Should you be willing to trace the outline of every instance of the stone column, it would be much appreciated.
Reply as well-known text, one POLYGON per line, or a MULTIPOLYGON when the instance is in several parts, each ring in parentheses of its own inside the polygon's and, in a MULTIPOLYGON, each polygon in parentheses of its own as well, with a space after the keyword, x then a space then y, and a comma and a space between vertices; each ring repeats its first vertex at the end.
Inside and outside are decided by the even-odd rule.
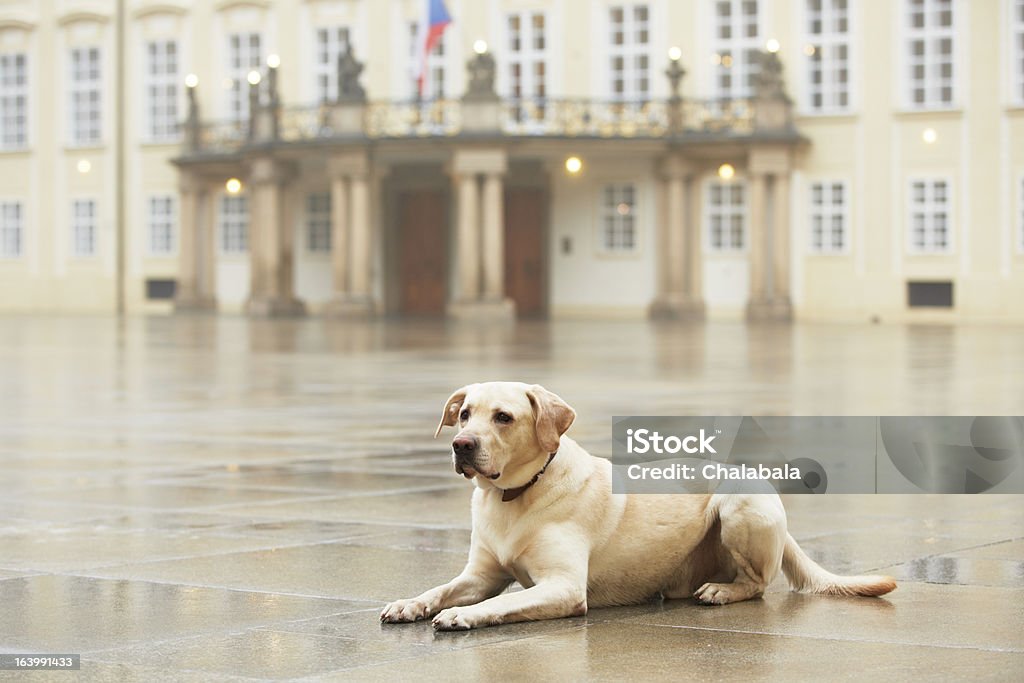
POLYGON ((205 310, 213 307, 213 299, 204 296, 202 284, 202 241, 203 237, 202 224, 202 181, 190 173, 182 171, 179 180, 180 207, 179 212, 179 264, 175 298, 175 309, 180 311, 191 310, 205 310))
POLYGON ((451 162, 450 171, 457 184, 458 199, 457 258, 459 294, 448 303, 448 314, 453 317, 478 320, 485 319, 513 319, 515 312, 514 303, 504 294, 504 208, 502 175, 507 171, 507 156, 504 149, 475 149, 456 149, 451 162), (477 177, 484 176, 482 189, 477 177))
POLYGON ((689 257, 687 264, 688 286, 688 292, 690 299, 690 315, 694 318, 703 318, 705 314, 703 271, 703 215, 702 211, 703 200, 699 175, 691 175, 687 187, 689 214, 689 219, 687 227, 687 253, 689 257))
POLYGON ((253 161, 250 177, 250 260, 252 271, 252 289, 246 310, 252 315, 266 316, 297 315, 304 313, 304 305, 294 297, 291 280, 287 276, 293 271, 284 261, 292 256, 285 233, 291 226, 290 216, 286 215, 285 188, 291 174, 290 169, 274 159, 262 158, 253 161))
POLYGON ((348 237, 349 232, 348 219, 348 182, 344 175, 338 174, 331 177, 331 257, 334 292, 334 300, 340 300, 346 299, 349 289, 348 256, 349 252, 348 237))
POLYGON ((748 303, 748 316, 755 306, 761 306, 765 303, 767 270, 766 257, 766 242, 768 222, 766 213, 766 178, 763 173, 751 170, 747 180, 750 198, 749 211, 749 262, 750 296, 748 303))
POLYGON ((457 215, 457 236, 458 240, 456 258, 457 276, 459 284, 458 301, 465 303, 475 303, 479 301, 481 292, 480 275, 482 271, 479 228, 479 184, 476 174, 467 172, 456 177, 458 210, 457 215))
POLYGON ((747 307, 747 319, 754 320, 788 321, 793 317, 789 289, 789 237, 790 225, 789 196, 789 177, 792 166, 790 150, 786 147, 764 145, 751 150, 748 165, 751 195, 750 202, 751 231, 750 266, 751 292, 747 307), (771 177, 771 207, 767 201, 767 179, 771 177))
POLYGON ((504 241, 504 213, 503 182, 500 173, 489 173, 484 177, 483 196, 483 255, 484 277, 484 300, 490 302, 500 302, 504 300, 505 272, 504 241))
POLYGON ((325 312, 328 316, 351 318, 363 318, 376 315, 377 307, 373 287, 374 245, 373 213, 371 209, 369 184, 371 171, 368 153, 364 150, 338 154, 329 160, 329 171, 332 181, 332 262, 335 293, 325 312))
POLYGON ((703 316, 703 304, 692 295, 690 270, 699 253, 695 253, 688 237, 687 186, 694 169, 690 163, 678 155, 672 155, 661 164, 660 171, 664 180, 665 200, 665 215, 660 218, 663 224, 663 243, 656 246, 657 251, 666 253, 660 259, 660 264, 665 270, 659 278, 662 288, 648 310, 651 317, 672 319, 699 318, 703 316))

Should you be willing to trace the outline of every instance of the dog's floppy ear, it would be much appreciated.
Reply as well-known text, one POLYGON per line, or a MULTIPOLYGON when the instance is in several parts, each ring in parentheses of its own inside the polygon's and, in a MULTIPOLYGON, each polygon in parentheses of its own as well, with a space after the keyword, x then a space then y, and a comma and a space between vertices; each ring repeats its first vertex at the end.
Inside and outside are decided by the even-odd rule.
POLYGON ((569 405, 558 396, 539 385, 533 385, 527 392, 527 396, 534 410, 536 422, 536 432, 538 440, 543 449, 551 454, 558 450, 561 435, 565 433, 574 421, 576 413, 569 405))
POLYGON ((458 415, 471 385, 467 385, 455 391, 447 400, 442 413, 441 419, 435 432, 434 438, 437 438, 441 430, 445 426, 453 426, 457 424, 458 420, 458 415))

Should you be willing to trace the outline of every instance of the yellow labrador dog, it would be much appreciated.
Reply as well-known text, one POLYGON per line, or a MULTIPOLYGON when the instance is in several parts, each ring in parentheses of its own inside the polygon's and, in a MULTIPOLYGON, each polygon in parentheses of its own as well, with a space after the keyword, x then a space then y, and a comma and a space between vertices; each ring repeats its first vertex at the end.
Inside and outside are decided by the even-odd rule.
POLYGON ((770 494, 613 495, 611 462, 592 456, 565 434, 574 420, 576 412, 558 396, 540 386, 502 381, 464 386, 447 400, 437 432, 445 426, 460 426, 451 446, 455 470, 476 483, 472 504, 472 535, 468 561, 460 576, 415 598, 393 601, 379 615, 383 623, 411 622, 431 617, 437 630, 460 630, 512 622, 585 615, 589 607, 634 604, 661 594, 665 599, 694 597, 703 604, 722 605, 760 596, 781 570, 795 589, 824 594, 878 596, 895 590, 894 579, 881 576, 841 577, 828 572, 811 560, 788 533, 785 513, 778 496, 770 494), (525 590, 504 593, 514 579, 525 590))

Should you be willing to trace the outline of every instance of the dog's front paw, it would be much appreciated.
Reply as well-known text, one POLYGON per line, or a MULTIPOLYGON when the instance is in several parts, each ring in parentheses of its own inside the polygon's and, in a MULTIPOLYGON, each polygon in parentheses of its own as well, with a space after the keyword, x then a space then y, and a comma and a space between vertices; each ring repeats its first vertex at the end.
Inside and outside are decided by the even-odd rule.
POLYGON ((432 623, 435 630, 442 631, 469 630, 476 625, 473 621, 467 609, 455 607, 443 610, 435 616, 432 623))
POLYGON ((381 611, 380 620, 386 623, 403 623, 414 622, 430 616, 428 605, 423 602, 416 599, 396 600, 388 605, 381 611))

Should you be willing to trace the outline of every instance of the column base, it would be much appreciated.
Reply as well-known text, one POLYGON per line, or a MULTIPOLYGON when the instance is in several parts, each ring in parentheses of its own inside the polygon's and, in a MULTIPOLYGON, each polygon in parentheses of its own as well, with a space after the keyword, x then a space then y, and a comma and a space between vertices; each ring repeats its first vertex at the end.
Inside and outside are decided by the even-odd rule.
POLYGON ((286 298, 268 298, 250 299, 246 305, 246 313, 251 316, 260 317, 292 317, 305 315, 306 310, 303 302, 293 297, 286 298))
POLYGON ((376 304, 372 298, 366 297, 337 296, 328 303, 324 309, 323 313, 325 317, 347 319, 368 319, 376 316, 378 312, 376 304))
POLYGON ((749 321, 767 321, 790 322, 793 318, 791 302, 787 297, 783 299, 763 300, 753 300, 748 303, 746 311, 746 319, 749 321))
POLYGON ((704 320, 706 311, 703 300, 670 294, 658 296, 650 305, 648 309, 649 318, 659 320, 674 320, 695 321, 704 320))
POLYGON ((447 317, 458 320, 488 321, 489 322, 506 320, 510 321, 515 319, 515 304, 509 297, 499 300, 459 300, 450 302, 447 307, 447 317))
POLYGON ((184 293, 176 296, 174 300, 174 308, 175 312, 215 312, 217 309, 217 304, 215 298, 211 296, 206 296, 190 293, 184 293))

